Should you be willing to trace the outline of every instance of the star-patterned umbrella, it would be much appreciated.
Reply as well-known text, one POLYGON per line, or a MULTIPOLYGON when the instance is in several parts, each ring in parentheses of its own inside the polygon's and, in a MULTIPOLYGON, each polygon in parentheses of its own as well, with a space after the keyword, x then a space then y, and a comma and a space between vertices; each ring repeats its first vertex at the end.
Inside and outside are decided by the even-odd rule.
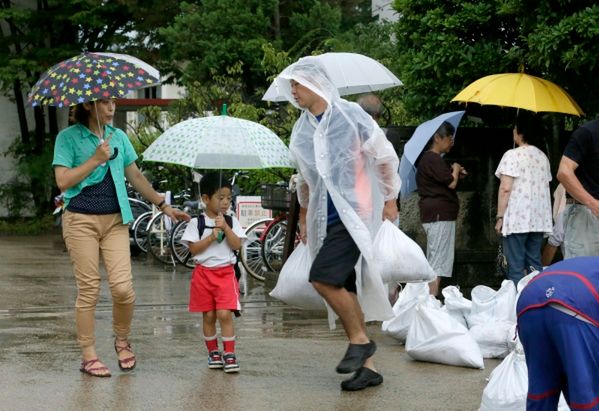
POLYGON ((159 84, 160 80, 158 71, 142 61, 131 56, 113 53, 84 53, 61 62, 46 71, 32 88, 28 101, 32 106, 47 105, 61 107, 67 107, 81 103, 110 98, 122 98, 130 91, 159 84))

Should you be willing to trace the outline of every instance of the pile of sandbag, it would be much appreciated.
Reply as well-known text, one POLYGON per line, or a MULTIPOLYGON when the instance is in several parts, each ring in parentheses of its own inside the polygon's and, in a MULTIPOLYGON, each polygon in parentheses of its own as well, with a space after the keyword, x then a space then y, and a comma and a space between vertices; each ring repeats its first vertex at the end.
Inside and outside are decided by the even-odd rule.
POLYGON ((503 358, 515 347, 516 327, 516 304, 519 293, 524 287, 537 273, 535 272, 523 278, 516 287, 512 281, 505 279, 498 291, 483 285, 476 286, 472 291, 472 301, 465 298, 456 286, 447 286, 442 291, 446 303, 442 306, 438 300, 428 295, 428 286, 425 282, 407 284, 400 294, 393 308, 395 317, 382 323, 382 331, 387 334, 406 344, 406 352, 414 359, 425 361, 482 368, 482 361, 472 360, 477 355, 471 347, 471 341, 476 342, 481 358, 503 358), (447 355, 440 354, 448 351, 456 353, 456 358, 448 360, 447 355), (454 333, 461 335, 459 347, 454 333), (418 332, 410 334, 411 328, 418 328, 418 332), (436 343, 441 340, 445 341, 441 346, 436 343), (468 337, 461 336, 464 332, 468 337))
POLYGON ((382 331, 387 334, 406 344, 406 353, 416 360, 477 368, 484 368, 482 354, 476 342, 469 334, 465 322, 465 316, 468 312, 469 301, 465 300, 458 289, 454 287, 444 290, 447 295, 451 295, 448 305, 441 307, 441 302, 434 297, 430 295, 428 284, 426 282, 406 284, 393 307, 395 318, 382 322, 382 331))

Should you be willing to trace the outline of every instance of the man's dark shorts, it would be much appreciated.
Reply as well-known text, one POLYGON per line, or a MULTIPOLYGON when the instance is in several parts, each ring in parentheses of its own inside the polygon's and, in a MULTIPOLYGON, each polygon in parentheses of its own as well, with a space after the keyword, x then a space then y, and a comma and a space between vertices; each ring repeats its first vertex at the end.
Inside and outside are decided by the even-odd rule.
POLYGON ((327 227, 327 234, 319 251, 311 267, 309 281, 314 283, 314 281, 339 287, 344 288, 350 292, 356 293, 356 273, 354 268, 360 256, 360 251, 343 223, 339 222, 327 227))

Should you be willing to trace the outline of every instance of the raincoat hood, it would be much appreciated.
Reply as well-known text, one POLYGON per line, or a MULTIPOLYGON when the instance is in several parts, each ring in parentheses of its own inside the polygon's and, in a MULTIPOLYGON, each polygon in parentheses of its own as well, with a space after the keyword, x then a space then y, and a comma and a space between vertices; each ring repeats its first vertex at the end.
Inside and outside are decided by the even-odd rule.
POLYGON ((299 59, 297 62, 289 66, 277 76, 276 81, 280 91, 286 98, 290 102, 296 107, 301 109, 293 97, 291 91, 290 81, 294 80, 306 87, 324 99, 330 107, 334 101, 340 99, 339 92, 330 79, 326 70, 319 60, 314 56, 308 56, 299 59))

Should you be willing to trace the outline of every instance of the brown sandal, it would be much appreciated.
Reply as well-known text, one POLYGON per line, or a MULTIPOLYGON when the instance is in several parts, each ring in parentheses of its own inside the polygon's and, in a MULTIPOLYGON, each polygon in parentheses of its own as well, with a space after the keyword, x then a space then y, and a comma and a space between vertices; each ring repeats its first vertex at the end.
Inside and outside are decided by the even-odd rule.
MULTIPOLYGON (((122 371, 130 371, 134 369, 136 365, 136 359, 135 354, 131 356, 123 359, 118 359, 118 363, 119 367, 122 371), (127 363, 133 360, 134 361, 132 366, 128 367, 123 367, 123 363, 127 363)), ((117 341, 115 338, 114 346, 117 356, 123 351, 126 351, 132 354, 133 354, 130 343, 128 341, 126 346, 119 346, 117 345, 117 341)))
POLYGON ((81 365, 80 371, 91 376, 98 377, 110 377, 111 375, 109 369, 104 365, 97 367, 92 367, 94 363, 100 362, 98 358, 96 358, 89 360, 82 360, 81 365), (107 371, 107 373, 100 373, 100 371, 107 371))

